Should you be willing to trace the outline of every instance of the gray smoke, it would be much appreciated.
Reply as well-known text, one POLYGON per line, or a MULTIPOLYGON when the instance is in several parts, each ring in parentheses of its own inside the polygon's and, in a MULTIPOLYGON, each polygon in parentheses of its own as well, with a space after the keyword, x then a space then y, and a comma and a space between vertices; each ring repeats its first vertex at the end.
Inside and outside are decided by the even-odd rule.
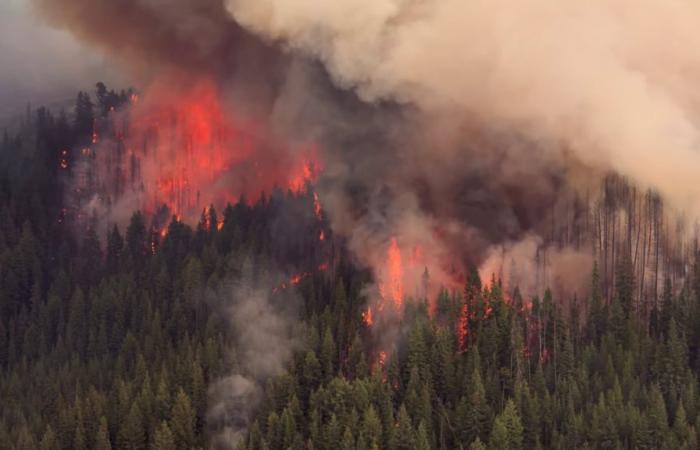
POLYGON ((108 70, 102 56, 91 48, 79 42, 67 32, 50 29, 33 14, 29 0, 5 0, 0 3, 0 92, 0 129, 6 119, 22 114, 27 104, 49 106, 56 109, 71 107, 77 91, 93 85, 97 79, 113 82, 122 79, 118 68, 112 67, 108 70))
POLYGON ((282 374, 287 369, 295 351, 302 345, 302 333, 299 327, 297 298, 291 293, 286 292, 271 299, 272 288, 267 281, 255 282, 249 272, 225 290, 229 292, 222 295, 231 300, 226 302, 226 315, 234 337, 233 357, 235 361, 235 368, 233 373, 213 383, 210 389, 210 407, 207 418, 209 426, 213 431, 213 443, 216 448, 225 449, 234 448, 244 436, 249 424, 249 420, 262 398, 264 385, 268 379, 282 374))

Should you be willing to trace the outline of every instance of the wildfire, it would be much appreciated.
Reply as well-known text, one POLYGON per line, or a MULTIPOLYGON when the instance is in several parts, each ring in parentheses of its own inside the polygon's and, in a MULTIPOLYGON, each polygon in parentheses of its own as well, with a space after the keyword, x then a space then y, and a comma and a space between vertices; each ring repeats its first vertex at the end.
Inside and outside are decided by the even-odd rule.
MULTIPOLYGON (((305 193, 308 183, 317 179, 321 171, 320 165, 314 161, 306 158, 301 161, 300 165, 296 170, 292 172, 288 182, 288 186, 291 191, 297 193, 305 193)), ((320 214, 320 205, 317 194, 314 191, 314 208, 318 218, 320 214)), ((314 149, 311 153, 315 153, 314 149)))
POLYGON ((404 297, 403 286, 403 273, 401 253, 396 238, 392 237, 387 253, 387 280, 380 285, 380 289, 382 297, 391 299, 396 310, 400 310, 402 306, 404 297))
MULTIPOLYGON (((145 91, 142 97, 134 93, 124 107, 110 113, 106 119, 95 121, 92 133, 92 148, 81 155, 88 163, 82 188, 86 197, 98 196, 113 202, 128 194, 139 202, 134 207, 151 214, 166 204, 172 214, 182 215, 189 223, 198 220, 203 207, 212 204, 222 211, 227 202, 235 203, 242 194, 253 204, 262 192, 270 193, 275 186, 298 194, 305 192, 307 186, 318 178, 322 169, 316 146, 312 143, 289 145, 252 118, 241 115, 223 96, 216 82, 206 79, 195 79, 183 83, 179 80, 158 80, 145 91)), ((321 204, 314 204, 314 211, 317 215, 321 204)), ((219 228, 221 223, 207 225, 219 228)))
POLYGON ((322 210, 318 195, 315 191, 313 194, 314 206, 314 213, 318 220, 322 220, 322 210))
POLYGON ((423 250, 421 246, 417 244, 413 247, 411 254, 410 261, 411 265, 416 265, 420 264, 423 260, 423 250))
POLYGON ((68 151, 64 149, 61 153, 60 164, 61 169, 66 169, 69 167, 68 158, 68 151))
POLYGON ((99 140, 99 136, 97 130, 97 123, 95 119, 93 122, 93 129, 91 139, 91 141, 93 145, 98 143, 99 140))
POLYGON ((289 281, 292 285, 297 285, 304 279, 312 275, 308 272, 304 272, 302 273, 296 274, 291 277, 289 281))
POLYGON ((376 366, 375 365, 376 370, 380 370, 382 374, 382 381, 386 383, 387 379, 386 364, 387 359, 387 355, 386 351, 379 351, 377 355, 376 366))
POLYGON ((457 325, 457 329, 458 347, 460 352, 464 352, 467 348, 468 326, 468 318, 469 320, 467 304, 463 304, 461 308, 457 325))
POLYGON ((362 319, 366 326, 368 327, 372 327, 373 323, 374 323, 372 315, 372 309, 373 308, 369 307, 363 312, 362 313, 362 319))

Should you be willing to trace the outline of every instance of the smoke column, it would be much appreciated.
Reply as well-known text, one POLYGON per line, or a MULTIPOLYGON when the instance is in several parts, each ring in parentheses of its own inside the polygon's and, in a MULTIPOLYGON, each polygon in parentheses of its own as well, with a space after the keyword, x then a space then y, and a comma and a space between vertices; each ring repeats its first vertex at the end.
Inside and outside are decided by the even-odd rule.
POLYGON ((554 3, 543 0, 512 1, 504 0, 445 1, 347 0, 325 4, 313 1, 267 0, 229 0, 228 9, 243 24, 271 40, 282 40, 291 48, 323 61, 338 85, 354 89, 367 101, 391 99, 416 105, 434 117, 454 113, 460 119, 468 116, 495 129, 516 130, 539 144, 529 157, 538 158, 565 145, 579 161, 591 166, 619 171, 644 185, 657 188, 678 206, 694 205, 700 188, 694 181, 700 162, 698 151, 698 91, 695 86, 700 64, 700 33, 696 25, 700 16, 700 6, 691 2, 646 0, 641 2, 600 0, 554 3))

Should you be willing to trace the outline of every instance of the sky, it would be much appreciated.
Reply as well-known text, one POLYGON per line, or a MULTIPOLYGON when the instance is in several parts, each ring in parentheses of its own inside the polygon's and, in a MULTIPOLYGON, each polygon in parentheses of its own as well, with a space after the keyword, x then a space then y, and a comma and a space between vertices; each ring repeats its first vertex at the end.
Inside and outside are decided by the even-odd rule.
POLYGON ((79 90, 93 90, 96 82, 101 81, 119 83, 122 77, 113 70, 104 56, 80 44, 65 31, 55 30, 45 23, 34 12, 29 0, 0 0, 0 121, 8 119, 24 110, 28 102, 34 105, 63 105, 71 101, 79 90))

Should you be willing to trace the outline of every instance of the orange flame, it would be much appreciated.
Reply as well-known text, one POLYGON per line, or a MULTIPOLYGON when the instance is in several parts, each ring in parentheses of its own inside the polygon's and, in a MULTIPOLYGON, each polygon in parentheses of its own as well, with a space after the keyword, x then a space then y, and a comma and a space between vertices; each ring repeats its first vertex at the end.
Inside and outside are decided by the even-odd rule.
MULTIPOLYGON (((97 194, 105 198, 124 195, 129 190, 137 195, 140 209, 149 214, 165 204, 173 214, 181 215, 188 220, 196 220, 204 205, 213 204, 222 209, 227 202, 235 202, 243 193, 250 202, 255 202, 261 192, 269 192, 275 187, 287 188, 296 193, 304 192, 307 185, 318 177, 322 168, 315 145, 304 144, 305 148, 295 148, 281 141, 253 119, 239 115, 224 101, 216 83, 206 78, 181 83, 160 80, 151 85, 143 98, 133 93, 127 108, 109 115, 107 119, 95 121, 92 134, 95 157, 90 170, 101 183, 86 190, 105 189, 97 194), (172 86, 187 85, 186 91, 178 91, 172 86)), ((91 156, 84 151, 82 157, 91 156)))
POLYGON ((292 276, 290 279, 290 283, 294 285, 298 285, 302 280, 311 275, 311 274, 307 272, 303 272, 292 276))
MULTIPOLYGON (((301 166, 296 169, 291 175, 288 184, 290 190, 295 193, 305 193, 308 183, 318 178, 321 170, 320 165, 316 162, 305 159, 301 162, 301 166)), ((314 193, 314 206, 320 210, 320 203, 317 207, 318 198, 316 193, 314 193)))
POLYGON ((314 206, 314 213, 318 220, 322 220, 322 210, 318 195, 315 191, 313 194, 314 206))
POLYGON ((466 303, 461 306, 457 327, 458 347, 460 352, 464 352, 467 348, 468 326, 468 309, 466 303))
MULTIPOLYGON (((401 252, 398 246, 396 238, 392 238, 387 252, 388 288, 388 295, 397 310, 398 310, 402 307, 404 294, 403 289, 403 273, 401 252)), ((386 293, 385 289, 381 290, 386 293)))
POLYGON ((387 354, 385 351, 380 351, 378 355, 378 362, 381 367, 384 368, 386 364, 387 354))
POLYGON ((368 327, 372 327, 373 323, 374 323, 372 313, 372 309, 373 308, 369 307, 365 310, 367 311, 362 312, 362 319, 366 326, 368 327))

